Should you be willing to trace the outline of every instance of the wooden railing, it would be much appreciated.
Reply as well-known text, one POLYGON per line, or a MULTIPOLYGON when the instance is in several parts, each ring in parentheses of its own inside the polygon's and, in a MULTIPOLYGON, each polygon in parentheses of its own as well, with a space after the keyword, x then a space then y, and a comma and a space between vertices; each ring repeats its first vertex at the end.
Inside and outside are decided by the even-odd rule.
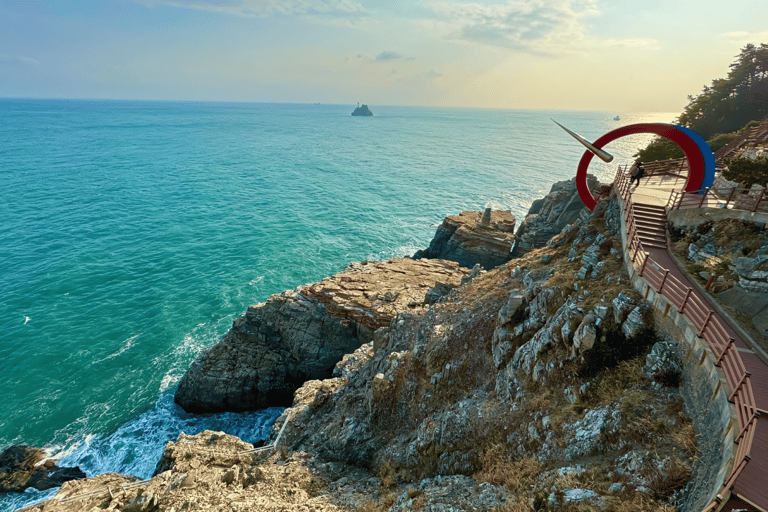
POLYGON ((716 358, 715 365, 722 369, 731 391, 729 399, 735 406, 738 424, 740 430, 735 441, 738 445, 731 473, 723 484, 726 489, 730 490, 749 461, 758 417, 760 413, 757 407, 749 373, 746 369, 736 347, 734 338, 730 336, 718 314, 711 310, 707 302, 692 288, 683 283, 653 259, 649 253, 644 251, 635 231, 632 201, 629 192, 629 177, 625 167, 619 167, 614 184, 622 199, 626 215, 625 222, 629 257, 641 277, 660 294, 667 298, 676 308, 690 320, 697 331, 698 336, 706 341, 716 358))
POLYGON ((765 193, 765 189, 757 190, 742 188, 721 188, 719 189, 707 189, 703 194, 696 192, 672 191, 666 206, 667 211, 678 209, 708 207, 725 208, 755 212, 768 212, 768 194, 765 193))

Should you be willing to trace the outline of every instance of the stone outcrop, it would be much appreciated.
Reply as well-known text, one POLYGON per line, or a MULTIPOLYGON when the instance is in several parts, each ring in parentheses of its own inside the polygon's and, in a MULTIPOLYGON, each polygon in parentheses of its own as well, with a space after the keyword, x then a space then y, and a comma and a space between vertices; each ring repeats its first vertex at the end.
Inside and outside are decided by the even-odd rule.
POLYGON ((350 264, 344 271, 315 284, 273 296, 265 303, 249 307, 243 316, 234 321, 232 328, 218 344, 200 354, 183 377, 174 400, 188 412, 243 411, 290 403, 294 391, 307 380, 330 377, 336 363, 363 344, 371 341, 375 330, 388 324, 399 311, 413 311, 425 306, 425 295, 439 283, 455 288, 469 271, 450 261, 397 258, 386 262, 367 262, 350 264))
POLYGON ((514 240, 515 218, 510 211, 492 210, 488 208, 484 212, 474 211, 465 211, 458 215, 447 216, 437 230, 428 248, 417 252, 414 256, 415 259, 426 258, 439 258, 457 262, 462 266, 470 268, 477 264, 486 269, 491 269, 508 261, 514 240))
MULTIPOLYGON (((573 223, 583 215, 589 214, 589 210, 585 207, 578 194, 575 179, 561 181, 553 184, 549 193, 544 198, 533 201, 525 218, 517 230, 513 256, 518 257, 525 254, 534 248, 543 247, 554 236, 558 234, 568 225, 573 223)), ((594 176, 589 174, 587 179, 589 190, 597 189, 598 181, 594 176)))
POLYGON ((649 478, 630 480, 618 470, 631 466, 643 476, 652 471, 664 478, 696 454, 696 434, 687 422, 681 397, 666 377, 673 361, 667 345, 657 345, 644 376, 635 357, 595 367, 595 354, 606 357, 627 344, 623 331, 636 332, 646 305, 627 285, 623 267, 610 259, 610 207, 603 205, 595 211, 605 219, 599 231, 582 217, 548 249, 557 269, 536 254, 482 273, 478 266, 471 281, 457 263, 435 260, 406 260, 356 264, 326 281, 274 296, 266 303, 250 308, 221 343, 200 357, 190 370, 197 384, 183 393, 201 396, 220 385, 219 403, 244 396, 243 388, 258 397, 259 385, 284 393, 301 380, 290 408, 278 419, 267 442, 278 446, 274 454, 248 452, 252 446, 222 433, 206 432, 168 444, 151 482, 133 482, 132 478, 107 475, 63 486, 58 496, 65 499, 125 483, 119 492, 103 492, 70 501, 51 501, 32 509, 41 512, 107 509, 128 511, 183 510, 414 510, 453 511, 525 509, 572 504, 617 510, 639 494, 647 510, 673 504, 671 494, 656 494, 649 478), (575 283, 566 273, 578 270, 589 247, 601 247, 586 256, 606 263, 600 273, 575 283), (643 460, 626 461, 626 453, 642 454, 643 460), (608 239, 593 244, 605 226, 608 239), (319 378, 308 377, 313 368, 325 372, 319 378), (347 355, 333 359, 331 352, 338 349, 347 355), (594 485, 595 474, 604 475, 599 486, 594 485))
MULTIPOLYGON (((329 502, 328 496, 316 492, 324 487, 324 479, 319 475, 321 468, 309 468, 305 456, 275 464, 274 458, 265 464, 257 455, 246 454, 253 446, 223 432, 205 431, 194 436, 180 435, 176 442, 168 442, 155 476, 151 480, 143 482, 134 477, 110 473, 63 485, 54 499, 28 508, 28 512, 76 512, 96 510, 118 510, 124 512, 199 511, 248 511, 263 510, 304 511, 311 510, 339 512, 349 509, 329 502)), ((361 484, 360 495, 365 486, 361 484)))
POLYGON ((78 468, 58 467, 53 460, 45 460, 45 450, 23 445, 13 445, 4 450, 0 455, 0 492, 22 492, 29 487, 39 490, 44 490, 60 486, 66 481, 85 478, 87 476, 78 468))
POLYGON ((373 116, 373 114, 370 110, 367 105, 364 104, 359 106, 353 111, 351 115, 354 116, 373 116))

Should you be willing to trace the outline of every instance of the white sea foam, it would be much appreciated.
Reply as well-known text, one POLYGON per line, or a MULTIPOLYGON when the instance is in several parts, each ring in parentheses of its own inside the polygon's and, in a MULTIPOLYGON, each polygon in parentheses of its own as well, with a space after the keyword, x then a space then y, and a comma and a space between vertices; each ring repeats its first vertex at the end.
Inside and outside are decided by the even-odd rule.
POLYGON ((129 349, 134 346, 134 342, 140 337, 142 333, 138 333, 131 336, 122 342, 119 347, 116 351, 100 359, 95 361, 95 363, 99 363, 113 359, 119 356, 129 349))
POLYGON ((167 442, 176 439, 181 432, 191 435, 207 430, 223 431, 251 443, 266 438, 273 423, 282 412, 283 408, 272 408, 257 412, 192 415, 186 413, 174 403, 172 393, 162 393, 156 402, 145 412, 119 426, 113 433, 102 435, 90 435, 59 450, 61 466, 78 466, 90 476, 110 472, 116 472, 133 475, 142 478, 150 478, 167 442))

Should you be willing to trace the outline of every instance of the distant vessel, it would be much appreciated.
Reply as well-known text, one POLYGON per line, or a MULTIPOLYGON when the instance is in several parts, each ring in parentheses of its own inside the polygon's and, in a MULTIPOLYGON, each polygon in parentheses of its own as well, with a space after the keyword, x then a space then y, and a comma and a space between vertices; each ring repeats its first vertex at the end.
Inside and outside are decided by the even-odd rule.
POLYGON ((616 116, 613 118, 615 121, 619 121, 620 120, 620 116, 616 115, 618 116, 616 116))
POLYGON ((351 115, 354 116, 373 116, 373 114, 365 104, 361 105, 358 102, 358 107, 353 111, 351 115))

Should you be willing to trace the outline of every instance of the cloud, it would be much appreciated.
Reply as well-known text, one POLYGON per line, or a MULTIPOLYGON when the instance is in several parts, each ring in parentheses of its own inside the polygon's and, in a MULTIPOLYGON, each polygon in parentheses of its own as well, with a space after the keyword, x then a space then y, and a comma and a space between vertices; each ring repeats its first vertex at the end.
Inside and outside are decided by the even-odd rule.
POLYGON ((5 55, 0 54, 0 63, 7 64, 14 64, 39 66, 40 62, 33 58, 29 57, 22 56, 12 57, 5 55))
POLYGON ((760 32, 733 31, 719 34, 719 38, 724 40, 730 44, 742 46, 750 43, 756 45, 768 41, 768 31, 760 32))
POLYGON ((428 78, 436 78, 441 76, 444 74, 435 71, 434 69, 430 69, 429 71, 424 73, 424 76, 428 78))
POLYGON ((154 7, 158 5, 197 10, 207 11, 241 17, 261 17, 275 14, 280 15, 335 16, 360 16, 366 14, 366 10, 356 0, 219 0, 134 0, 135 2, 148 7, 154 7))
POLYGON ((448 38, 486 45, 511 49, 537 55, 559 56, 598 47, 613 46, 629 47, 651 45, 656 42, 649 39, 607 40, 601 41, 587 35, 584 26, 585 19, 599 15, 596 0, 510 0, 504 5, 487 5, 476 3, 460 3, 452 1, 438 1, 427 4, 436 17, 425 22, 434 29, 441 29, 448 38))
POLYGON ((411 57, 406 57, 398 53, 389 51, 384 51, 376 56, 375 60, 381 62, 389 61, 394 60, 415 60, 411 57))

